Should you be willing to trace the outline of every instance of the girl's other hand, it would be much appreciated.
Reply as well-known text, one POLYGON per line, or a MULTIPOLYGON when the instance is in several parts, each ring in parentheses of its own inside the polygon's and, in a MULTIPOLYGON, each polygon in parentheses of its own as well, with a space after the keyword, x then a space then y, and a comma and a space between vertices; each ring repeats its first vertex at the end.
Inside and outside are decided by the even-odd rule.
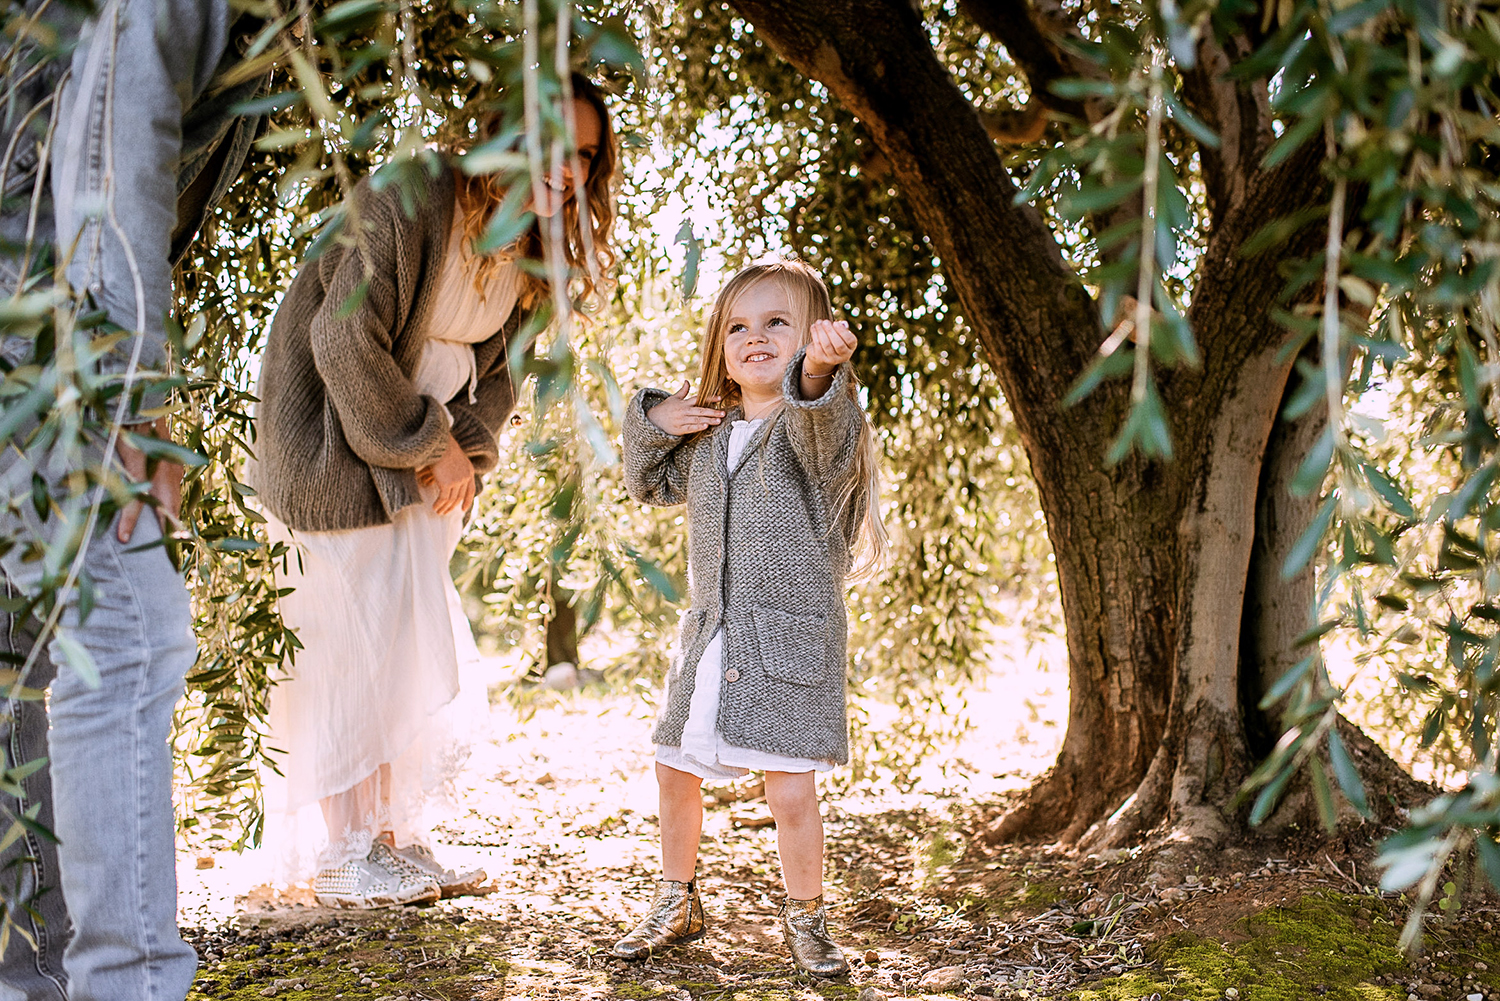
POLYGON ((666 433, 679 436, 698 432, 721 423, 725 412, 711 408, 698 406, 698 399, 689 397, 690 383, 685 379, 679 392, 660 401, 646 413, 652 423, 666 433))
POLYGON ((811 339, 808 345, 803 365, 804 374, 815 378, 827 375, 841 364, 851 359, 858 342, 846 321, 816 320, 810 328, 811 339))
POLYGON ((450 434, 447 448, 442 456, 436 463, 416 470, 416 478, 421 487, 435 486, 438 491, 432 502, 433 512, 441 516, 456 510, 468 511, 475 497, 474 469, 472 463, 456 440, 450 434))

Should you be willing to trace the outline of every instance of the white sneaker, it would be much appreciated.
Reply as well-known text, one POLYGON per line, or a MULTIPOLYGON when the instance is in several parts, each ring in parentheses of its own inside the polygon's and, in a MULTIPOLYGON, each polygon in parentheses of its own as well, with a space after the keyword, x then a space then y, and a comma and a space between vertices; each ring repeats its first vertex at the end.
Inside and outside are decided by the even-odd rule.
POLYGON ((456 872, 452 869, 443 868, 436 860, 430 848, 424 845, 415 844, 394 850, 392 854, 422 875, 437 882, 443 899, 473 893, 487 878, 486 870, 479 868, 456 872))
POLYGON ((364 909, 436 902, 441 896, 441 890, 431 876, 417 871, 402 860, 398 860, 384 844, 376 843, 367 858, 351 860, 336 868, 323 870, 314 879, 313 888, 316 901, 321 906, 354 909, 364 909))

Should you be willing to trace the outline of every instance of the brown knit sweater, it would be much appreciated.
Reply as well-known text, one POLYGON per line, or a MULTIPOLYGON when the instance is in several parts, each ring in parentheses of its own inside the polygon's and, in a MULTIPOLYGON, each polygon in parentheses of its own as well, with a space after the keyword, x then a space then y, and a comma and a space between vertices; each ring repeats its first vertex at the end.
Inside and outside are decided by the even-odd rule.
POLYGON ((481 475, 498 463, 497 436, 515 404, 506 345, 529 326, 530 314, 518 306, 498 333, 474 346, 478 375, 476 402, 470 405, 466 392, 446 402, 417 394, 411 380, 422 352, 453 217, 455 185, 451 170, 444 166, 417 199, 415 216, 406 215, 397 183, 376 192, 365 179, 352 192, 364 232, 360 246, 335 245, 300 270, 275 315, 261 367, 255 462, 247 475, 267 509, 292 528, 305 531, 349 529, 387 523, 401 508, 421 502, 414 470, 437 461, 445 449, 450 425, 442 404, 452 413, 452 432, 481 475))

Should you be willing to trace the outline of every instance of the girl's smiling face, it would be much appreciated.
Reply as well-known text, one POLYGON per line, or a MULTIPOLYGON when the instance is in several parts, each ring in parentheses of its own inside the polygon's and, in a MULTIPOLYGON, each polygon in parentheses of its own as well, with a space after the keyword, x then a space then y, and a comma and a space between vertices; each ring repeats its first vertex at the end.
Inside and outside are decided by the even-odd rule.
POLYGON ((800 317, 794 312, 786 287, 779 281, 769 279, 757 282, 738 296, 725 323, 724 348, 726 366, 730 379, 739 386, 748 403, 755 399, 779 397, 786 367, 804 341, 800 317))

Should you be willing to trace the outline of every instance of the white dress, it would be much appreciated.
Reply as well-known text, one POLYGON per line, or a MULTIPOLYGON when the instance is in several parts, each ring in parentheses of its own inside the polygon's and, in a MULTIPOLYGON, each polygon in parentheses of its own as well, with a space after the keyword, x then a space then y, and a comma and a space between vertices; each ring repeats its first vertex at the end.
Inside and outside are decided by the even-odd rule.
MULTIPOLYGON (((811 771, 827 772, 836 766, 832 760, 799 758, 728 744, 717 727, 721 677, 724 666, 723 635, 720 627, 710 639, 695 667, 695 685, 680 746, 656 745, 656 760, 670 767, 708 779, 730 779, 744 776, 752 770, 803 773, 811 771)), ((731 471, 737 468, 748 445, 764 422, 764 418, 751 421, 736 420, 732 423, 727 463, 731 471)))
MULTIPOLYGON (((462 511, 437 516, 429 505, 436 488, 427 489, 423 504, 406 507, 389 524, 342 531, 303 532, 268 517, 270 539, 291 545, 287 571, 277 585, 296 589, 280 600, 280 614, 302 643, 287 677, 271 690, 268 745, 281 751, 274 756, 283 777, 267 776, 267 844, 279 858, 282 877, 293 880, 367 854, 374 836, 392 830, 399 845, 424 843, 430 825, 423 808, 440 796, 468 756, 467 740, 453 703, 459 692, 460 668, 480 658, 448 567, 463 529, 462 511)), ((517 301, 519 269, 504 264, 480 297, 465 267, 473 260, 456 228, 450 242, 421 360, 412 380, 418 392, 446 402, 467 389, 472 396, 476 379, 473 345, 500 329, 517 301)))

